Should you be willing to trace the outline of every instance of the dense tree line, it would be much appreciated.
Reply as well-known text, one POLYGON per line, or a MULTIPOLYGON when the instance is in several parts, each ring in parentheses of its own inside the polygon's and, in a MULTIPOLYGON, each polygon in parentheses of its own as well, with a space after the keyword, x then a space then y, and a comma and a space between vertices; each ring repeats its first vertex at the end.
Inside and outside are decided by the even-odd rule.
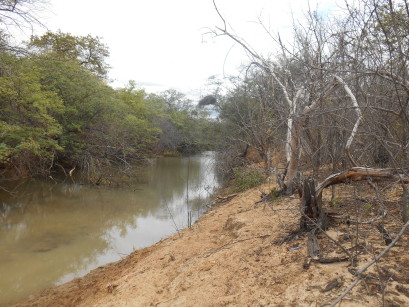
MULTIPOLYGON (((106 83, 108 67, 106 59, 109 54, 108 49, 99 39, 91 36, 81 37, 59 32, 55 33, 49 32, 41 36, 33 36, 26 46, 17 50, 10 48, 0 48, 0 168, 4 177, 21 177, 39 174, 46 174, 55 169, 69 170, 74 168, 86 170, 91 174, 104 167, 115 165, 126 169, 133 161, 168 151, 183 153, 209 148, 212 125, 206 111, 195 107, 192 102, 182 94, 173 90, 166 91, 160 94, 148 94, 131 81, 125 88, 114 89, 106 83)), ((7 36, 3 34, 2 39, 7 42, 7 36)))

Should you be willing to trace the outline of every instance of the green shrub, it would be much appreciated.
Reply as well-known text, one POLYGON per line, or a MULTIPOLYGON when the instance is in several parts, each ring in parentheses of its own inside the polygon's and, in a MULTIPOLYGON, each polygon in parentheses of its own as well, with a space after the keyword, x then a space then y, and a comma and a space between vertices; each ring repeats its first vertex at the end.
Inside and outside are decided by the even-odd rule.
POLYGON ((175 151, 164 151, 163 154, 164 157, 179 157, 182 155, 179 152, 175 151))
POLYGON ((280 199, 280 195, 281 195, 280 191, 275 188, 272 188, 271 191, 271 201, 274 202, 279 200, 280 199))
POLYGON ((250 188, 257 186, 263 183, 265 179, 265 175, 259 170, 248 168, 235 168, 233 169, 234 175, 234 189, 237 191, 243 191, 250 188))

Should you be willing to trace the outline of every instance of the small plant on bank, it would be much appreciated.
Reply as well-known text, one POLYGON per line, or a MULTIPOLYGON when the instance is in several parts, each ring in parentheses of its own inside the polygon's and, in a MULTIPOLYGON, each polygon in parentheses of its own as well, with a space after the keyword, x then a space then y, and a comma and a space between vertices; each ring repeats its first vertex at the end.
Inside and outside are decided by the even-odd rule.
POLYGON ((365 214, 369 214, 373 206, 373 204, 372 204, 368 202, 369 203, 366 203, 364 207, 365 211, 364 212, 365 214))
POLYGON ((329 203, 330 207, 338 207, 342 202, 342 200, 340 199, 332 199, 329 203))
POLYGON ((234 177, 234 187, 235 191, 243 191, 250 188, 255 187, 261 184, 265 181, 265 175, 260 170, 248 168, 238 168, 238 167, 233 169, 234 177))
POLYGON ((277 201, 281 198, 281 194, 280 191, 275 188, 272 188, 271 191, 271 201, 273 202, 277 201))

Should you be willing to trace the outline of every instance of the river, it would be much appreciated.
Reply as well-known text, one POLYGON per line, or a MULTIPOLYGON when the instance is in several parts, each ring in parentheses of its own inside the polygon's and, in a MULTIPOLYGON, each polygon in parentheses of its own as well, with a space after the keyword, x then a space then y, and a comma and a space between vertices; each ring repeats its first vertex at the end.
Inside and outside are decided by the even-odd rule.
POLYGON ((82 276, 98 266, 121 259, 133 251, 153 244, 187 226, 189 211, 192 215, 193 222, 204 212, 210 196, 218 188, 220 183, 216 175, 214 152, 207 152, 187 158, 156 158, 142 170, 144 182, 133 185, 132 189, 100 187, 76 184, 68 180, 59 184, 51 180, 32 179, 23 183, 13 198, 0 193, 0 272, 0 305, 27 297, 45 288, 82 276))

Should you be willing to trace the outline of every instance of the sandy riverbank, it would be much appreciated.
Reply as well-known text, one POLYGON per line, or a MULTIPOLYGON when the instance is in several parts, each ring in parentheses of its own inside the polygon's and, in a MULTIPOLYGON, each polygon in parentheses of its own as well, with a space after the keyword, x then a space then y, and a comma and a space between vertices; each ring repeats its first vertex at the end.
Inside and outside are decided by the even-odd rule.
MULTIPOLYGON (((280 245, 273 242, 297 228, 299 221, 298 206, 299 200, 295 198, 283 198, 270 205, 256 204, 260 199, 260 189, 252 189, 239 194, 231 200, 215 207, 207 213, 190 229, 186 229, 150 247, 136 251, 122 260, 93 270, 87 275, 62 285, 45 290, 38 296, 30 300, 21 302, 14 306, 322 306, 331 302, 348 287, 355 277, 348 272, 348 262, 329 264, 312 263, 309 269, 304 269, 303 264, 306 257, 306 240, 305 236, 280 245), (342 279, 342 286, 326 292, 322 292, 329 282, 337 278, 342 279)), ((371 286, 361 283, 343 301, 341 306, 380 306, 382 298, 378 291, 371 292, 371 286)), ((387 306, 409 306, 407 286, 403 281, 394 280, 389 283, 386 292, 387 306)), ((405 253, 409 244, 403 243, 392 252, 390 262, 397 259, 403 263, 408 263, 405 253)), ((402 274, 409 274, 405 266, 402 274)), ((360 265, 364 264, 366 259, 362 257, 360 265)), ((330 230, 336 237, 338 231, 330 230)))

